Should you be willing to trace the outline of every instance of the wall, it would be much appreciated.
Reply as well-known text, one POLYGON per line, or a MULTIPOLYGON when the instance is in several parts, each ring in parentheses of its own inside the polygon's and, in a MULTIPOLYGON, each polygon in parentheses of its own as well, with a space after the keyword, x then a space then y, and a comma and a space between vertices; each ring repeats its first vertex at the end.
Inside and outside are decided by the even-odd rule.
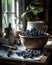
POLYGON ((52 31, 52 0, 50 0, 49 3, 49 30, 52 31))
POLYGON ((1 4, 1 0, 0 1, 0 31, 2 28, 2 11, 1 4))

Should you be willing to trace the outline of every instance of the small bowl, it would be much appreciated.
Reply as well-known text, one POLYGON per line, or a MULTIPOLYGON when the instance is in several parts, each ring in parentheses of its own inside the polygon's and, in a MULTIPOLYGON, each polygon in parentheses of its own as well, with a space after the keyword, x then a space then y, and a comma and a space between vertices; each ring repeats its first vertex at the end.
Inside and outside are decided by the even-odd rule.
POLYGON ((44 33, 47 35, 43 36, 34 36, 36 37, 30 36, 24 36, 20 34, 19 36, 22 44, 26 46, 27 49, 40 49, 44 47, 48 40, 49 36, 49 34, 48 33, 44 33))

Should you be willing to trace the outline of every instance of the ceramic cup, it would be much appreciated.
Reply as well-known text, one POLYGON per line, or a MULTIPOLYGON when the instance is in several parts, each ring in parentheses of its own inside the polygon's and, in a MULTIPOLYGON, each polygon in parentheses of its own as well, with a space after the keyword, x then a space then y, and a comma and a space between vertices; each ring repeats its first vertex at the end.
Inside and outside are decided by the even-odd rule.
POLYGON ((28 22, 27 23, 27 30, 32 30, 30 29, 34 28, 38 29, 44 32, 47 32, 48 28, 48 26, 44 24, 46 23, 43 21, 31 21, 33 22, 30 21, 28 22))

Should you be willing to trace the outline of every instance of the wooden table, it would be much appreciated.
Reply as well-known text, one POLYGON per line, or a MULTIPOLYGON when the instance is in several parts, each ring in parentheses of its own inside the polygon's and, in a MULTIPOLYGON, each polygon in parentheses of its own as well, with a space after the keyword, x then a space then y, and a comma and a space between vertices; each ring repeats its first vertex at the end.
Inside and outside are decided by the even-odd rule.
MULTIPOLYGON (((48 65, 50 54, 50 52, 46 52, 48 53, 42 57, 39 61, 31 60, 22 60, 17 58, 5 57, 0 57, 0 65, 2 64, 3 65, 5 64, 10 65, 48 65)), ((48 45, 47 46, 46 44, 45 49, 49 49, 50 47, 51 46, 52 49, 52 45, 48 45)), ((13 47, 9 46, 12 48, 13 48, 13 47)), ((4 54, 6 54, 5 52, 4 54)), ((16 47, 14 47, 14 48, 15 48, 16 47)))
POLYGON ((43 56, 40 61, 36 61, 28 60, 29 61, 25 60, 21 60, 13 58, 12 60, 12 58, 8 58, 0 57, 0 63, 5 64, 7 63, 8 64, 21 65, 33 65, 31 64, 36 65, 34 64, 41 65, 48 65, 48 61, 49 57, 47 56, 43 56))

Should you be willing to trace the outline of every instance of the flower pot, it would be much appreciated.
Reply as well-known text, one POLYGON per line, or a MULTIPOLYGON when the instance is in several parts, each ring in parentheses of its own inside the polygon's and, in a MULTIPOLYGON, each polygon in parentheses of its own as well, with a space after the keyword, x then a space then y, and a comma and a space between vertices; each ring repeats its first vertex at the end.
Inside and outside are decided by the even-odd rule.
POLYGON ((30 29, 34 28, 38 29, 44 32, 47 32, 48 26, 44 24, 46 23, 43 21, 28 21, 27 24, 27 30, 32 30, 30 29))

